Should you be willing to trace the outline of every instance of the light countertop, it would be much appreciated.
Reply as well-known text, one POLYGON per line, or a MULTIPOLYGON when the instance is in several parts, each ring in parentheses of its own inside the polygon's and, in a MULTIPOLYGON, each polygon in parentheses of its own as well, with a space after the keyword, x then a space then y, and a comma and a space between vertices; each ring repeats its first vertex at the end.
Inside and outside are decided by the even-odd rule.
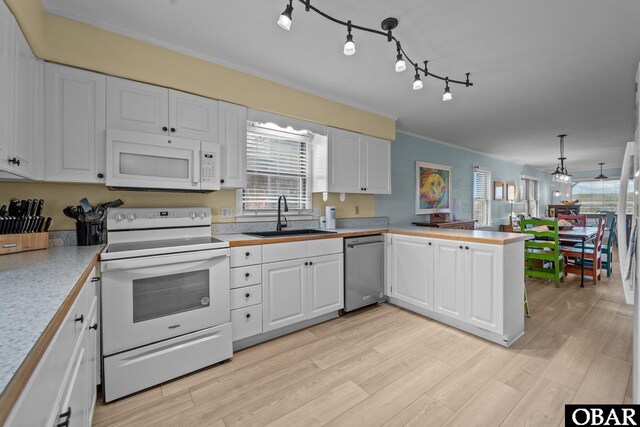
POLYGON ((0 256, 0 341, 0 394, 4 392, 6 387, 38 340, 86 270, 97 259, 96 255, 103 249, 102 245, 81 247, 75 246, 52 247, 48 249, 0 256))

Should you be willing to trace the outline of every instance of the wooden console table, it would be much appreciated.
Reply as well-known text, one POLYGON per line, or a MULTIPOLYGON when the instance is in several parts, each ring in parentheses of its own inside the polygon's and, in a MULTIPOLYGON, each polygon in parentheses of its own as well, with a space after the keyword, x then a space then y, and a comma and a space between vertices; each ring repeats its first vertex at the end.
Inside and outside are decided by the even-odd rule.
POLYGON ((436 223, 437 222, 414 222, 411 224, 418 226, 425 227, 446 228, 451 229, 455 229, 474 230, 474 221, 462 220, 457 221, 452 221, 436 223))

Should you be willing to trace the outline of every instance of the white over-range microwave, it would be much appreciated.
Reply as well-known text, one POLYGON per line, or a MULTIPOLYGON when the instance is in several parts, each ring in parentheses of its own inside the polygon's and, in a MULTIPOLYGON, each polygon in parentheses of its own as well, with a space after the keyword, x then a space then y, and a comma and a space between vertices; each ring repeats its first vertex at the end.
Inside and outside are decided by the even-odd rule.
POLYGON ((218 143, 161 135, 157 135, 118 129, 108 129, 106 136, 106 183, 108 187, 119 189, 137 189, 212 192, 220 189, 220 148, 218 143))

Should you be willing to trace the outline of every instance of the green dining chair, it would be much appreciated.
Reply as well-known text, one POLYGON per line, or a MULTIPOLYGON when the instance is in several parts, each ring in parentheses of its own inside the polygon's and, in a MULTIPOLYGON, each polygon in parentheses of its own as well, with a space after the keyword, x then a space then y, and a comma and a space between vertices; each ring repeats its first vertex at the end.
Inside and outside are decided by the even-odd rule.
POLYGON ((533 235, 534 239, 525 242, 525 274, 527 277, 548 279, 555 282, 556 287, 559 287, 560 281, 564 281, 564 256, 560 249, 557 219, 523 219, 521 225, 521 233, 533 235))

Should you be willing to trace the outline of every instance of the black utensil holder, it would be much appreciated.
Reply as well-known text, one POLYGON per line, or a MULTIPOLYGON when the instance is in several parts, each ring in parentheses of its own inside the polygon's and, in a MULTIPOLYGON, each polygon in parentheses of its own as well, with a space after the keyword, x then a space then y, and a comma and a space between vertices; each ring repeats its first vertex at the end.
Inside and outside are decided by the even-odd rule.
POLYGON ((77 244, 79 246, 87 246, 103 244, 104 243, 102 222, 76 222, 77 244))

